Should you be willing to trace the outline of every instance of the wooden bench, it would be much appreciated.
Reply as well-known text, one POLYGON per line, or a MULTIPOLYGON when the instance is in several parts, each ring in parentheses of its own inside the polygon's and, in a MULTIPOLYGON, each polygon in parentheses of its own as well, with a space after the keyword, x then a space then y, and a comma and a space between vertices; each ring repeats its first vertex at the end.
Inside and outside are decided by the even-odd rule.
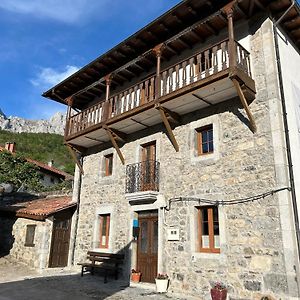
POLYGON ((77 263, 82 266, 81 273, 82 277, 84 273, 89 272, 93 275, 94 275, 94 270, 96 269, 100 269, 104 271, 104 283, 107 283, 107 277, 109 272, 113 273, 116 280, 118 279, 119 271, 122 269, 118 266, 123 263, 124 258, 124 254, 103 253, 103 252, 88 251, 87 256, 88 262, 77 263))

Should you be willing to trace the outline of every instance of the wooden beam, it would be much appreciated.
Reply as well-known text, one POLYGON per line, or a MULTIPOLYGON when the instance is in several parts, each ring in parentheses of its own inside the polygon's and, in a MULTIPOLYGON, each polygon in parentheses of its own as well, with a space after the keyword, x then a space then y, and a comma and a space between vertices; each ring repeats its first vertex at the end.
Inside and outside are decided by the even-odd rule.
POLYGON ((83 167, 76 154, 72 146, 68 144, 66 144, 69 151, 73 159, 77 165, 82 175, 84 175, 84 172, 83 167))
POLYGON ((125 165, 125 160, 121 151, 114 137, 111 132, 111 130, 107 127, 109 126, 104 125, 103 127, 106 131, 109 138, 110 138, 111 142, 116 150, 119 157, 123 165, 125 165))
POLYGON ((173 123, 178 124, 180 124, 181 120, 181 116, 177 113, 170 110, 169 109, 162 106, 159 107, 166 113, 167 117, 169 117, 173 123))
POLYGON ((237 79, 233 78, 230 79, 234 82, 233 83, 235 88, 236 89, 240 99, 248 117, 250 124, 252 132, 254 133, 258 130, 257 129, 254 118, 251 112, 246 99, 241 88, 240 84, 237 79))
POLYGON ((162 120, 166 128, 167 132, 172 144, 176 151, 177 152, 179 151, 179 147, 173 132, 169 122, 166 115, 164 111, 160 105, 157 105, 155 108, 159 110, 162 120))
POLYGON ((111 132, 114 137, 115 138, 119 140, 124 143, 126 142, 127 138, 127 134, 124 133, 116 129, 110 128, 107 127, 110 132, 111 132))
POLYGON ((207 22, 204 24, 206 27, 212 34, 217 35, 218 35, 218 31, 210 24, 207 22))
POLYGON ((104 143, 104 141, 94 138, 86 136, 83 136, 84 138, 95 141, 102 143, 104 143))
POLYGON ((206 100, 194 93, 192 93, 193 96, 202 101, 211 106, 214 106, 214 104, 213 104, 207 100, 206 100))
POLYGON ((131 119, 132 121, 143 126, 147 128, 150 128, 152 126, 149 126, 143 123, 132 118, 131 119))

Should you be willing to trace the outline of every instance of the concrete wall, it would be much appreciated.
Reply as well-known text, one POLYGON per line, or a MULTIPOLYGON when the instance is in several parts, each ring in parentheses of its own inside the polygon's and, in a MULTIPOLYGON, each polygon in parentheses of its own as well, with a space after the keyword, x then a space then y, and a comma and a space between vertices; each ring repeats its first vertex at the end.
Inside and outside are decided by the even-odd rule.
POLYGON ((84 157, 84 175, 82 179, 80 211, 75 251, 75 263, 85 259, 86 252, 95 247, 98 214, 110 211, 112 223, 109 251, 116 252, 126 249, 127 270, 135 266, 135 243, 132 239, 132 220, 135 213, 141 210, 159 209, 159 254, 158 272, 168 272, 170 279, 170 291, 195 295, 203 299, 210 299, 209 291, 213 281, 221 281, 227 285, 231 299, 260 299, 266 295, 271 295, 277 299, 298 299, 299 295, 294 267, 296 261, 294 231, 289 191, 283 191, 250 203, 226 206, 219 205, 221 254, 201 253, 197 251, 196 219, 195 210, 200 204, 196 201, 173 202, 170 211, 163 213, 162 203, 176 197, 199 197, 214 200, 226 200, 237 199, 256 195, 289 185, 287 174, 282 118, 274 52, 272 25, 269 20, 261 19, 259 24, 243 24, 240 34, 251 53, 252 72, 256 83, 257 91, 256 99, 250 106, 257 124, 257 133, 253 134, 249 129, 247 119, 238 99, 232 99, 217 106, 184 116, 181 125, 173 129, 181 151, 176 152, 165 133, 165 129, 160 125, 136 134, 132 139, 121 148, 127 164, 138 162, 141 144, 155 140, 157 145, 157 159, 160 163, 160 192, 159 200, 152 204, 130 205, 125 196, 125 170, 112 147, 84 157), (195 129, 213 123, 215 150, 214 154, 197 158, 195 148, 195 129), (114 153, 114 168, 113 175, 108 177, 103 176, 103 156, 109 153, 114 153), (171 226, 179 227, 180 237, 179 241, 167 241, 167 230, 171 226))

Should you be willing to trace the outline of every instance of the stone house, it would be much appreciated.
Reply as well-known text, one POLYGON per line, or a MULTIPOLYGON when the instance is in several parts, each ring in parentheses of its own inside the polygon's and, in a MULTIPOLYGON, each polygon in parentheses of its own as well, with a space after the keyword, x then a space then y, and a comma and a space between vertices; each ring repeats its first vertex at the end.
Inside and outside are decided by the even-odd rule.
POLYGON ((157 273, 166 272, 170 277, 170 291, 194 295, 209 300, 209 290, 216 280, 227 285, 230 299, 261 299, 268 296, 278 299, 299 299, 299 217, 300 177, 299 142, 300 60, 299 55, 300 20, 298 4, 290 0, 267 0, 213 1, 185 0, 59 84, 43 94, 48 98, 68 105, 65 140, 77 164, 73 197, 79 204, 79 217, 74 219, 72 234, 76 263, 85 259, 88 250, 126 253, 124 276, 129 276, 131 267, 142 271, 142 282, 153 282, 157 273))
POLYGON ((76 208, 76 202, 72 202, 71 197, 61 197, 53 196, 46 198, 38 198, 32 195, 27 195, 16 193, 18 194, 0 197, 0 257, 4 256, 13 261, 17 261, 23 263, 40 271, 49 267, 63 267, 68 265, 68 260, 72 259, 69 245, 70 241, 71 223, 72 216, 76 208))

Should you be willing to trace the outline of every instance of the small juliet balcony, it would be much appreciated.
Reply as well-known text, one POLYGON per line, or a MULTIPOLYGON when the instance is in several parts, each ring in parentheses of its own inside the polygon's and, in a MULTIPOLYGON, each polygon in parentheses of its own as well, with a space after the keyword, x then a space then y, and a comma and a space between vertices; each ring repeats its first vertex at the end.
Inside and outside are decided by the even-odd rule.
POLYGON ((139 202, 153 202, 156 200, 159 189, 159 167, 160 165, 158 161, 150 160, 139 162, 140 163, 131 164, 126 166, 126 183, 125 192, 126 196, 129 201, 134 203, 139 202))
POLYGON ((251 75, 249 52, 237 42, 226 39, 183 60, 158 72, 154 75, 120 92, 109 97, 104 101, 98 103, 68 118, 65 133, 65 138, 68 143, 86 148, 94 146, 102 142, 109 141, 105 128, 109 127, 127 134, 138 131, 162 122, 161 115, 157 112, 162 104, 165 111, 172 112, 180 116, 196 110, 211 106, 231 98, 243 95, 245 105, 254 99, 255 91, 255 84, 251 75))

